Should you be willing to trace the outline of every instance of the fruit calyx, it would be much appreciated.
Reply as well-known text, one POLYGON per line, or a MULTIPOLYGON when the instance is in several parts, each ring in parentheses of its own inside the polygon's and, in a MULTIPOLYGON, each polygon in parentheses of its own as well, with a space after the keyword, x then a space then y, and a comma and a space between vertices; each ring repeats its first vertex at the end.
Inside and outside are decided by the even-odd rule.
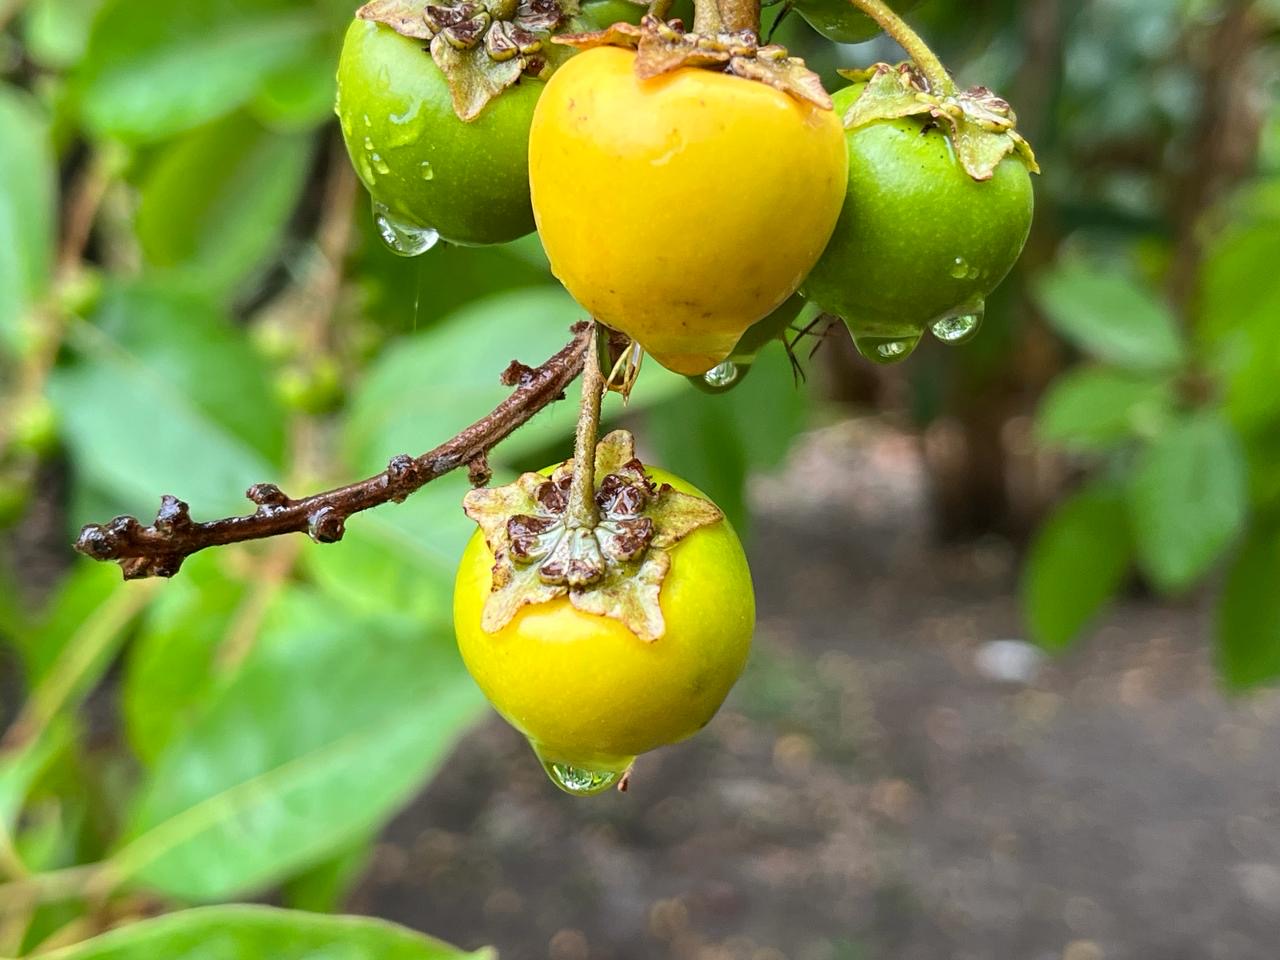
POLYGON ((593 494, 600 518, 592 528, 574 523, 568 512, 574 460, 565 461, 549 476, 528 472, 507 486, 469 491, 464 500, 464 512, 479 525, 494 559, 492 589, 483 607, 482 627, 492 634, 507 625, 524 605, 544 603, 566 595, 578 610, 619 620, 644 641, 658 641, 666 630, 659 602, 661 588, 671 564, 670 549, 695 530, 724 520, 722 512, 711 502, 653 482, 635 455, 634 439, 628 431, 616 431, 603 438, 595 448, 595 475, 600 478, 593 494))
POLYGON ((817 75, 808 69, 802 59, 790 56, 785 48, 775 44, 761 45, 756 34, 749 30, 708 34, 685 31, 681 20, 665 21, 647 14, 638 26, 619 22, 601 31, 555 36, 552 41, 582 50, 600 46, 614 46, 636 50, 635 73, 642 79, 649 79, 683 67, 717 68, 742 78, 762 82, 800 100, 809 102, 823 109, 831 109, 832 101, 817 75))
POLYGON ((356 11, 357 18, 384 24, 407 38, 429 41, 430 55, 448 82, 456 115, 465 122, 477 117, 488 102, 525 75, 541 76, 548 66, 544 40, 578 11, 576 0, 452 0, 438 4, 419 0, 372 0, 356 11))
POLYGON ((880 63, 866 69, 838 71, 841 75, 856 82, 866 82, 866 87, 844 117, 845 128, 854 129, 879 120, 927 115, 946 130, 960 163, 974 180, 989 181, 1004 157, 1016 152, 1034 174, 1041 172, 1031 146, 1016 130, 1017 117, 1009 103, 985 87, 946 91, 935 90, 922 72, 910 62, 894 65, 880 63))

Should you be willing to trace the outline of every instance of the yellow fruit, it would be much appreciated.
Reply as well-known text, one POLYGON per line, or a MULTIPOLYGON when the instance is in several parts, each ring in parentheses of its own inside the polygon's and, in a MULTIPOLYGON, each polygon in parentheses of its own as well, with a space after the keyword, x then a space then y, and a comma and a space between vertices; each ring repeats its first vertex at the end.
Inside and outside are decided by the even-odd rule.
POLYGON ((687 375, 700 375, 728 357, 744 331, 778 307, 797 289, 822 252, 838 219, 847 184, 847 155, 839 116, 757 82, 710 70, 685 67, 646 81, 635 77, 633 51, 601 46, 572 57, 549 80, 534 113, 529 145, 531 193, 538 229, 554 273, 583 307, 602 322, 632 336, 666 367, 687 375))
MULTIPOLYGON (((529 739, 554 782, 570 792, 584 795, 601 791, 617 781, 638 754, 690 737, 711 719, 741 673, 747 659, 755 615, 752 585, 744 552, 727 520, 693 531, 671 550, 672 564, 659 596, 667 630, 656 641, 643 641, 618 620, 579 611, 565 598, 523 608, 507 626, 491 635, 481 627, 482 610, 490 589, 494 558, 478 530, 461 558, 455 587, 454 618, 459 648, 469 671, 496 709, 529 739)), ((694 487, 663 471, 647 467, 647 473, 658 484, 668 483, 681 492, 702 496, 694 487)))

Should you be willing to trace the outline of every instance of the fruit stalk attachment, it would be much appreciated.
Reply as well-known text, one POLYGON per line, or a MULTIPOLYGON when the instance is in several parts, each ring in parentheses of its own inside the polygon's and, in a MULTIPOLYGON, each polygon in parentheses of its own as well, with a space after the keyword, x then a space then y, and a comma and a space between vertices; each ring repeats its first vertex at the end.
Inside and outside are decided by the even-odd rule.
POLYGON ((955 93, 956 87, 950 73, 923 39, 896 13, 882 0, 849 0, 853 5, 877 23, 909 56, 933 93, 945 97, 955 93))

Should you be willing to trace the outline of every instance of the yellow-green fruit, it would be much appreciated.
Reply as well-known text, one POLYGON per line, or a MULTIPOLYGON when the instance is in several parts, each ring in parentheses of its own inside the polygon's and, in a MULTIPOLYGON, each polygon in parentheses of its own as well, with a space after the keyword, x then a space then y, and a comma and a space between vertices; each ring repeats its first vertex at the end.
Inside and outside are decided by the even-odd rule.
MULTIPOLYGON (((491 588, 494 559, 479 531, 473 536, 461 559, 455 587, 454 619, 459 648, 470 673, 499 713, 528 738, 555 782, 574 793, 594 793, 616 781, 638 754, 690 737, 711 719, 740 675, 747 659, 755 617, 753 589, 744 552, 727 520, 694 531, 671 550, 671 567, 659 594, 666 632, 655 641, 642 640, 618 620, 579 611, 565 598, 523 608, 507 626, 492 634, 481 627, 482 610, 491 588)), ((694 487, 663 471, 650 468, 646 471, 657 484, 668 483, 681 492, 702 496, 694 487)))
POLYGON ((648 80, 635 76, 633 51, 601 46, 572 57, 550 79, 535 111, 529 143, 530 179, 535 219, 554 274, 585 309, 603 322, 634 337, 658 362, 683 375, 703 374, 729 356, 745 330, 781 305, 799 286, 825 246, 837 219, 847 184, 847 158, 839 116, 759 82, 705 69, 682 68, 648 80))

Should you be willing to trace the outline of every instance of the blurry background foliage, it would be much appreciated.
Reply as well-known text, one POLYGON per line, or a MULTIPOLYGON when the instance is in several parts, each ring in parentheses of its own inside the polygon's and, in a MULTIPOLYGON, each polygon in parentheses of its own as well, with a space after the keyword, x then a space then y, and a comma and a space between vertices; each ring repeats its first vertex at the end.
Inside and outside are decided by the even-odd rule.
MULTIPOLYGON (((80 522, 146 511, 163 491, 188 498, 197 518, 243 511, 247 486, 270 479, 297 493, 379 471, 394 453, 420 453, 487 410, 505 394, 496 377, 513 357, 536 364, 558 348, 580 313, 549 276, 536 237, 495 249, 440 248, 409 262, 382 250, 333 128, 333 67, 353 0, 0 0, 0 516, 0 719, 11 724, 0 759, 0 956, 73 943, 126 918, 264 894, 306 912, 337 908, 381 826, 438 768, 483 704, 455 655, 448 613, 453 565, 470 527, 457 506, 466 478, 447 477, 405 503, 354 518, 342 545, 318 549, 297 538, 197 555, 173 582, 122 584, 116 567, 72 562, 66 546, 80 522)), ((1275 110, 1280 3, 1201 0, 931 0, 913 17, 964 81, 989 84, 1012 99, 1043 163, 1036 231, 1021 265, 991 303, 983 336, 959 351, 929 346, 899 368, 871 369, 837 336, 825 341, 798 390, 782 350, 770 350, 740 390, 710 398, 649 363, 627 411, 611 402, 608 414, 640 430, 648 456, 706 488, 749 536, 744 480, 778 463, 806 424, 873 413, 917 432, 931 472, 936 531, 946 538, 996 532, 1028 545, 1023 587, 1028 634, 1052 650, 1067 647, 1121 591, 1215 592, 1221 677, 1241 688, 1280 676, 1280 111, 1275 110)), ((218 933, 226 956, 285 958, 340 938, 350 957, 442 958, 452 949, 380 924, 238 907, 210 907, 136 925, 58 957, 153 957, 218 933)), ((572 403, 545 412, 493 456, 499 476, 562 458, 569 449, 572 403)), ((788 16, 776 34, 835 84, 834 68, 896 57, 888 42, 838 49, 788 16)))

